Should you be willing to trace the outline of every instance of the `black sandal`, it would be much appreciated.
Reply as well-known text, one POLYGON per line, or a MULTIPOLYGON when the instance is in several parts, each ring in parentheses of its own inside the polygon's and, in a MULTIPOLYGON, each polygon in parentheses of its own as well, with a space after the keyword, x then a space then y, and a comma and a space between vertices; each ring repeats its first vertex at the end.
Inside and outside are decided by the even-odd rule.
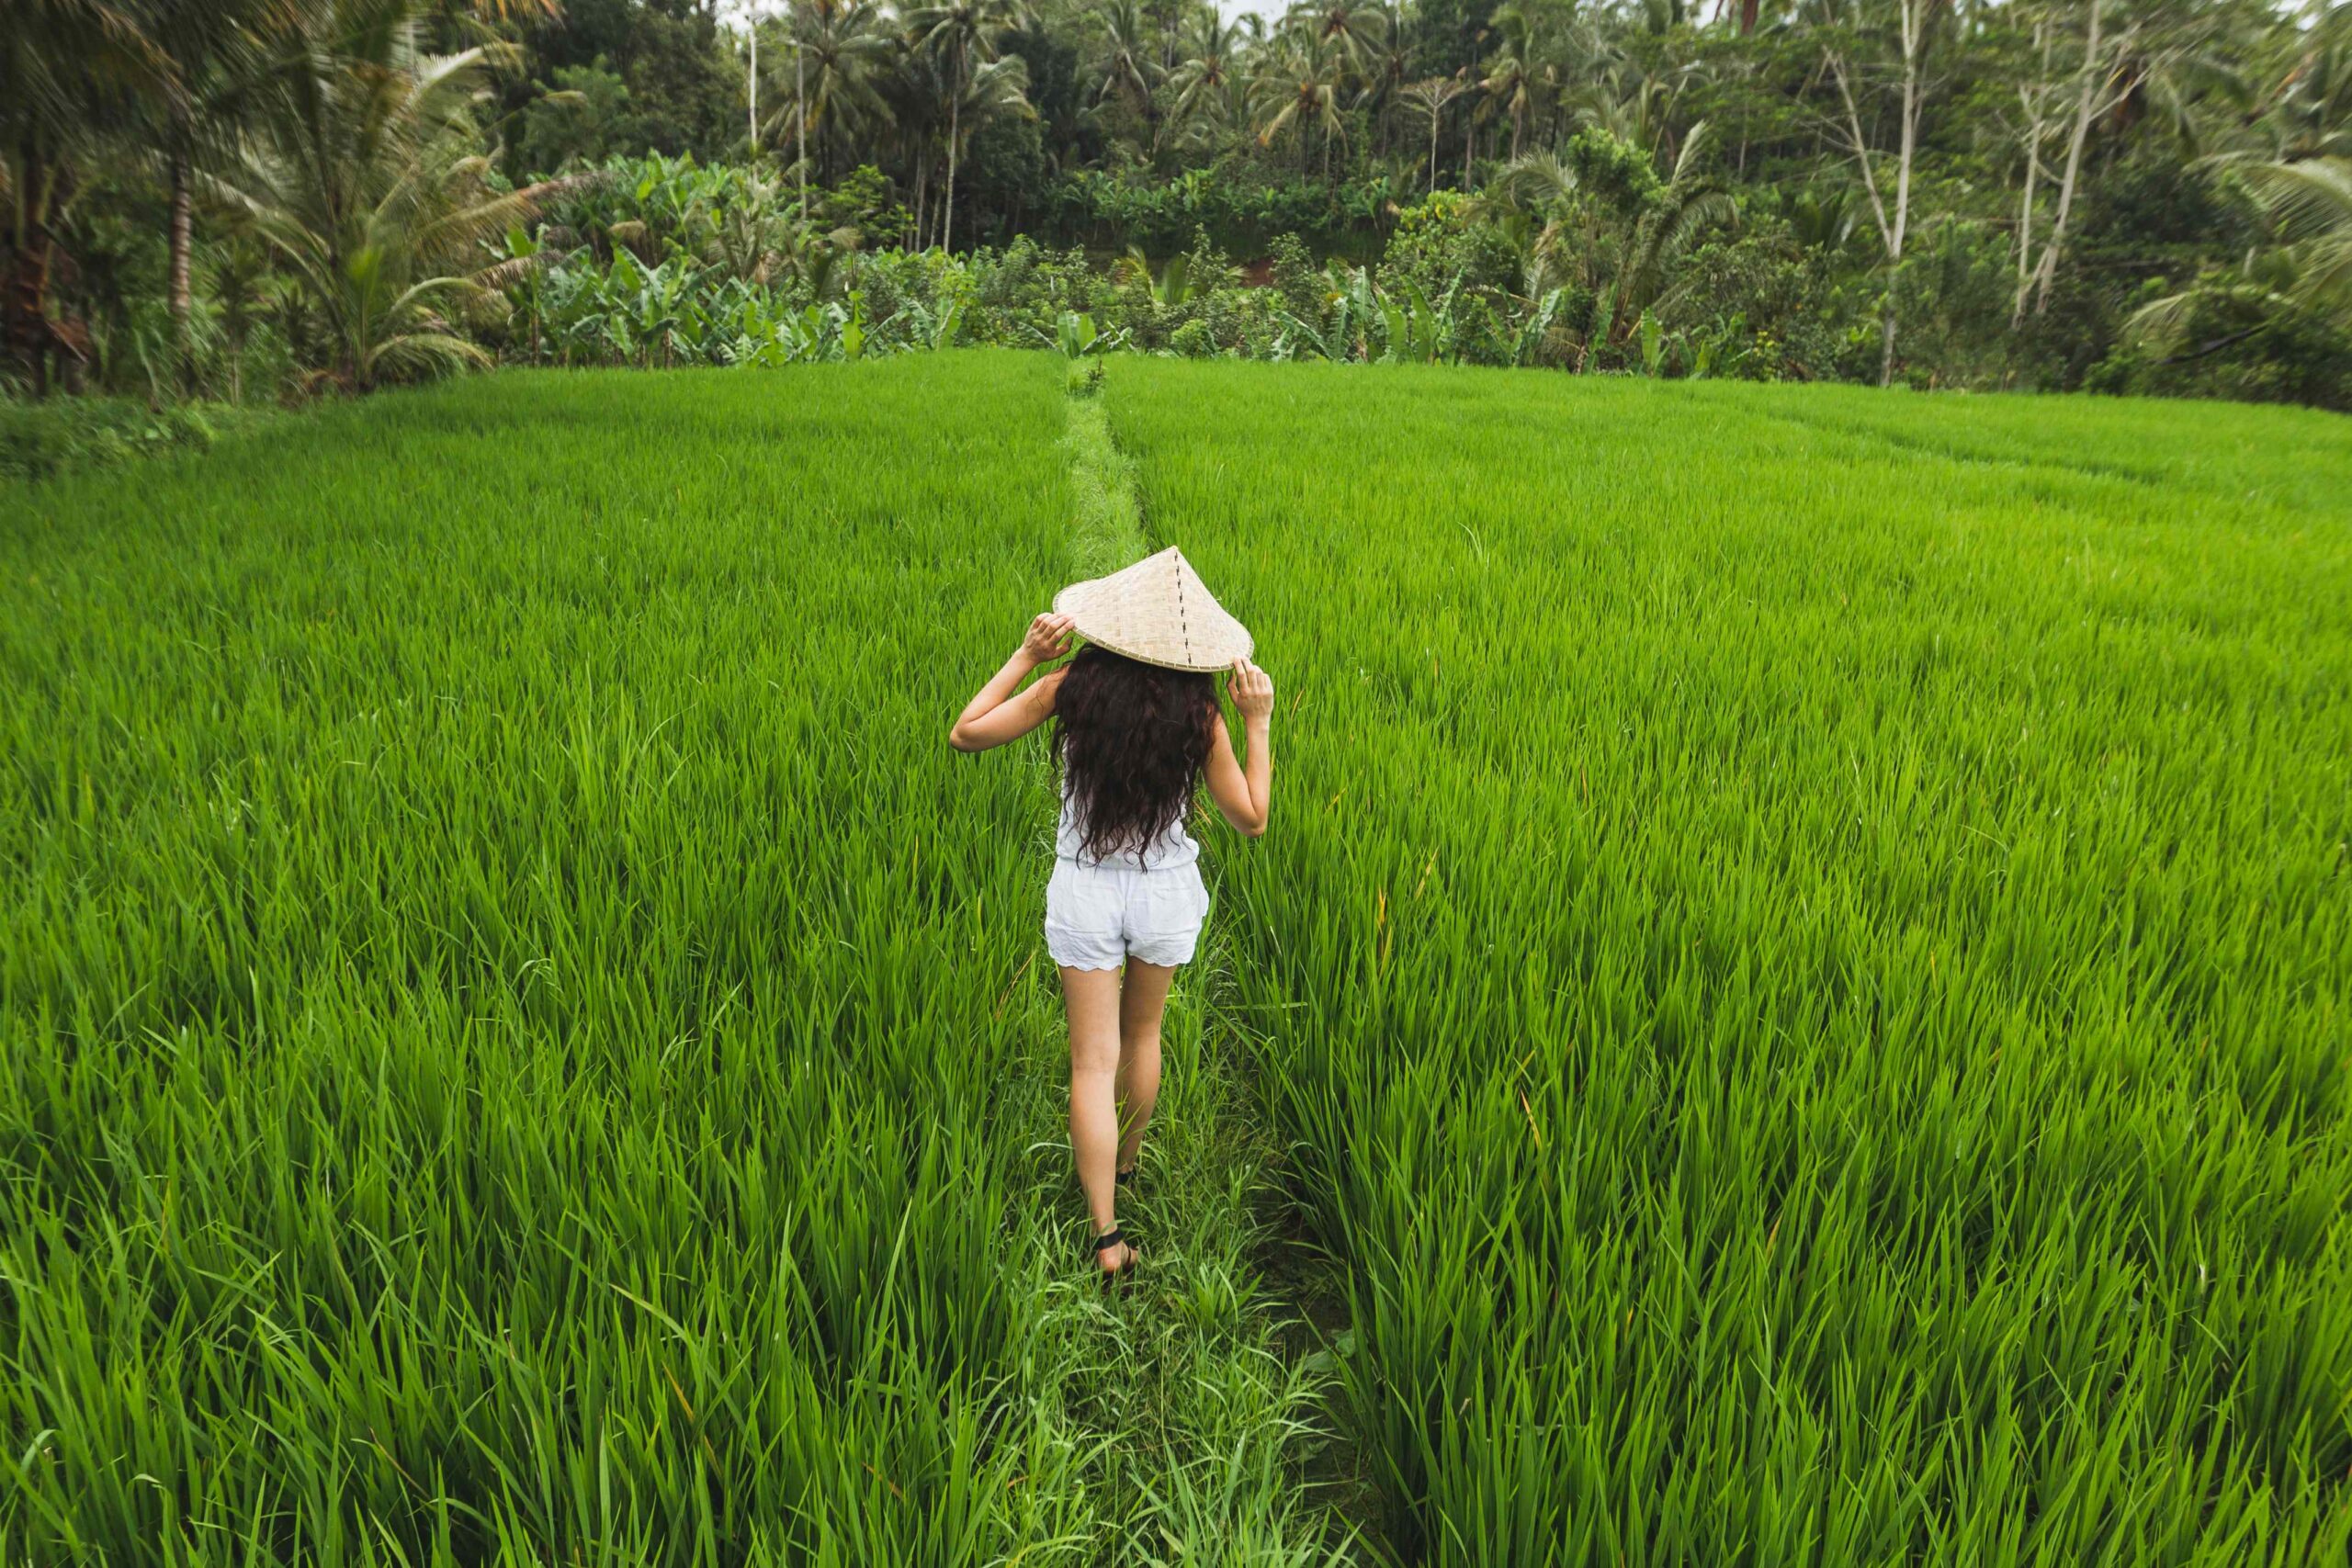
POLYGON ((1132 1273, 1139 1258, 1139 1252, 1127 1243, 1119 1228, 1114 1227, 1096 1236, 1084 1249, 1087 1255, 1099 1260, 1100 1255, 1110 1247, 1129 1246, 1129 1255, 1126 1262, 1115 1270, 1098 1270, 1106 1284, 1132 1273))

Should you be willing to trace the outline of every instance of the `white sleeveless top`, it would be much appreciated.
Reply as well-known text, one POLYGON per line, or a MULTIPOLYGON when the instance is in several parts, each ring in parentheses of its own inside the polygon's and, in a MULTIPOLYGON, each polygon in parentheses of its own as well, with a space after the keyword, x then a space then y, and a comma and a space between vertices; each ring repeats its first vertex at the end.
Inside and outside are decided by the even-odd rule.
POLYGON ((1075 806, 1065 786, 1057 838, 1057 855, 1081 866, 1101 866, 1116 869, 1156 871, 1193 863, 1199 856, 1199 847, 1185 829, 1182 815, 1149 846, 1139 854, 1132 848, 1098 861, 1085 854, 1082 847, 1084 835, 1075 806))

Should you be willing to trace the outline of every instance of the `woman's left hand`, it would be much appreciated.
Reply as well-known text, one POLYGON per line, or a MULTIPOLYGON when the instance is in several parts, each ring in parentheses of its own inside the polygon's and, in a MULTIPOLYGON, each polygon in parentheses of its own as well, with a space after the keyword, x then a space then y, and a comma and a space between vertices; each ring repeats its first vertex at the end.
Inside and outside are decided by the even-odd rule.
POLYGON ((1023 641, 1021 652, 1034 663, 1044 663, 1058 658, 1069 651, 1074 638, 1074 621, 1068 615, 1049 612, 1035 616, 1023 641))
POLYGON ((1269 721, 1273 706, 1273 681, 1269 674, 1244 657, 1234 660, 1227 687, 1237 706, 1246 721, 1269 721))

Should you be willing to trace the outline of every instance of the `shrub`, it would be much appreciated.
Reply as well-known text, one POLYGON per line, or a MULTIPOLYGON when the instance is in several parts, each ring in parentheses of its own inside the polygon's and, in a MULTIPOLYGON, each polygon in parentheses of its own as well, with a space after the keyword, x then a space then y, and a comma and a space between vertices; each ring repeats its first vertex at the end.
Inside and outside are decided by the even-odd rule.
POLYGON ((245 411, 184 403, 153 408, 134 400, 94 398, 0 402, 0 479, 42 479, 71 471, 180 449, 200 450, 209 446, 219 433, 219 421, 238 419, 245 411))

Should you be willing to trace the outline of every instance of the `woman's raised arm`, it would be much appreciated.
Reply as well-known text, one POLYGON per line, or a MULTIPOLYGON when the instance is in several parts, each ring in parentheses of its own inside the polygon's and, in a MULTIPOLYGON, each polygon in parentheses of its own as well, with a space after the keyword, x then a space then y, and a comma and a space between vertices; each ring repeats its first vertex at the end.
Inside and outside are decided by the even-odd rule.
POLYGON ((1035 616, 1021 646, 969 702, 951 727, 948 742, 959 751, 978 752, 1000 746, 1032 732, 1051 716, 1062 671, 1057 671, 1023 691, 1017 688, 1037 666, 1067 653, 1073 638, 1070 617, 1048 613, 1035 616))
POLYGON ((1228 688, 1245 722, 1246 761, 1238 758, 1222 715, 1216 716, 1205 773, 1211 795, 1228 824, 1252 839, 1264 834, 1271 812, 1271 718, 1273 704, 1272 678, 1246 659, 1235 661, 1228 688))

